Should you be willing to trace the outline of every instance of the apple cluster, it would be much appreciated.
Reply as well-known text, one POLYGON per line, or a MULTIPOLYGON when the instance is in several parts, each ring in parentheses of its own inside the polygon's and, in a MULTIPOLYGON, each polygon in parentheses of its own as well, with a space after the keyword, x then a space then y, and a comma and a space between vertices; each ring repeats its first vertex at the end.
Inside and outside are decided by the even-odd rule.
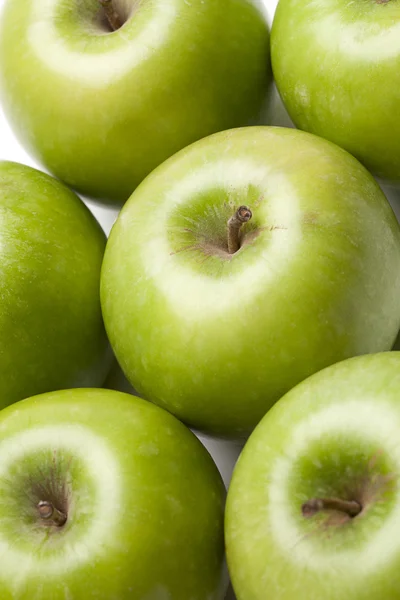
POLYGON ((400 600, 400 353, 393 350, 400 327, 400 225, 379 183, 400 187, 400 0, 279 0, 271 30, 260 0, 4 0, 0 22, 0 100, 16 138, 46 172, 7 160, 0 163, 0 600, 199 600, 224 600, 230 576, 238 600, 400 600), (227 493, 215 462, 193 431, 244 444, 227 493), (108 239, 82 197, 120 210, 108 239), (274 82, 295 128, 270 126, 274 82), (117 363, 137 395, 110 389, 107 377, 117 363))

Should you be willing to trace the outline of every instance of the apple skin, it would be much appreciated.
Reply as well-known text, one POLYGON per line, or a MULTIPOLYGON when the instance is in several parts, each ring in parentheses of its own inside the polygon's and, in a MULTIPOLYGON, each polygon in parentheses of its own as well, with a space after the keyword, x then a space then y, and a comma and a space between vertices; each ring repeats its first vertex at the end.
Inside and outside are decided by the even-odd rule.
POLYGON ((100 272, 106 238, 100 226, 81 200, 63 185, 51 177, 36 170, 16 163, 0 161, 0 408, 26 397, 48 391, 70 387, 90 387, 102 385, 111 366, 112 354, 107 340, 101 313, 99 290, 100 272))
POLYGON ((399 600, 400 596, 400 441, 400 352, 389 352, 350 359, 326 369, 306 380, 281 399, 263 419, 248 441, 235 468, 227 500, 225 527, 228 564, 238 600, 297 600, 302 597, 311 600, 399 600), (362 513, 352 519, 337 511, 304 518, 301 505, 312 497, 341 496, 361 501, 362 513))
POLYGON ((42 0, 6 0, 0 31, 0 80, 1 96, 5 112, 15 133, 25 148, 53 174, 84 195, 111 203, 123 203, 143 178, 168 157, 189 144, 216 131, 260 122, 265 116, 272 76, 270 64, 269 29, 260 0, 141 0, 140 5, 134 0, 114 0, 115 7, 126 22, 122 28, 110 34, 100 20, 101 10, 98 0, 68 3, 63 0, 48 0, 45 7, 42 0))
POLYGON ((101 274, 101 300, 106 329, 119 364, 138 394, 167 409, 193 428, 222 436, 246 437, 271 406, 288 390, 314 372, 353 355, 390 350, 400 327, 400 229, 391 207, 371 175, 349 153, 318 137, 292 129, 257 127, 221 132, 190 146, 156 169, 137 189, 122 210, 108 240, 101 274), (227 221, 239 205, 249 205, 254 218, 245 225, 241 250, 232 256, 227 253, 226 233, 227 221))
POLYGON ((348 2, 344 0, 325 0, 321 2, 305 2, 301 0, 280 0, 275 15, 271 36, 271 53, 273 70, 278 89, 289 115, 297 127, 321 136, 336 143, 354 155, 372 172, 386 181, 400 183, 400 32, 400 4, 395 1, 348 2))
POLYGON ((0 543, 2 562, 0 577, 0 597, 4 600, 50 600, 81 599, 91 597, 100 600, 223 600, 227 576, 224 561, 223 521, 225 490, 220 475, 209 454, 193 434, 171 415, 148 402, 119 392, 95 389, 81 389, 49 393, 22 401, 0 412, 0 543), (66 522, 64 526, 44 525, 37 513, 37 502, 51 500, 56 508, 65 507, 66 522))

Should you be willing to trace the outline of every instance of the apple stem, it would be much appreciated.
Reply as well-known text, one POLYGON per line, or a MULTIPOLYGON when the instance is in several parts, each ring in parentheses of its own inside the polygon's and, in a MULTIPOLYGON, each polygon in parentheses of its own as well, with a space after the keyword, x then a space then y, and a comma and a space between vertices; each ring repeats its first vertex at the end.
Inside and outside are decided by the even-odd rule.
POLYGON ((116 10, 112 0, 98 0, 103 8, 109 24, 112 30, 115 31, 121 28, 123 24, 117 11, 116 10))
POLYGON ((40 516, 47 524, 51 525, 55 525, 59 527, 63 526, 67 520, 67 515, 61 511, 54 507, 52 503, 48 501, 40 501, 37 506, 38 511, 40 516))
POLYGON ((302 505, 302 513, 304 517, 312 517, 317 513, 324 510, 333 510, 341 512, 353 518, 361 512, 362 507, 358 501, 348 501, 336 498, 312 498, 302 505))
POLYGON ((249 221, 252 217, 252 212, 248 207, 244 206, 240 206, 232 217, 228 221, 227 227, 228 229, 228 253, 233 254, 239 250, 240 246, 240 242, 239 233, 241 228, 243 224, 249 221))

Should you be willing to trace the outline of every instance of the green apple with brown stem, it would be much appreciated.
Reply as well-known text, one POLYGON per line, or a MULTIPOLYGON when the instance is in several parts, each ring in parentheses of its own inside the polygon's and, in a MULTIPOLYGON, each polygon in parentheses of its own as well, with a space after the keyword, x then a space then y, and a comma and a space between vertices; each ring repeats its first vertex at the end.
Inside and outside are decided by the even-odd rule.
POLYGON ((107 243, 101 278, 101 299, 106 328, 114 351, 123 371, 139 394, 167 409, 194 428, 223 436, 246 437, 267 411, 286 391, 319 369, 354 355, 391 349, 400 325, 400 229, 391 207, 372 176, 349 153, 318 137, 292 129, 257 127, 222 132, 193 144, 161 165, 135 191, 117 219, 107 243))
POLYGON ((143 178, 159 164, 181 148, 209 134, 232 127, 260 122, 264 117, 272 79, 270 63, 269 30, 261 0, 87 0, 67 2, 63 0, 6 0, 0 27, 0 94, 5 112, 19 140, 35 158, 56 176, 84 195, 114 203, 123 203, 143 178))
POLYGON ((326 369, 306 380, 277 402, 250 437, 236 466, 228 495, 225 526, 228 564, 238 600, 297 600, 301 598, 335 600, 400 600, 400 352, 388 352, 349 359, 326 369))
POLYGON ((223 600, 227 580, 224 562, 223 520, 225 497, 225 489, 218 471, 209 454, 195 436, 171 415, 150 403, 123 393, 96 389, 80 389, 49 393, 22 401, 0 412, 0 552, 1 556, 0 593, 1 600, 76 600, 91 597, 97 600, 223 600))

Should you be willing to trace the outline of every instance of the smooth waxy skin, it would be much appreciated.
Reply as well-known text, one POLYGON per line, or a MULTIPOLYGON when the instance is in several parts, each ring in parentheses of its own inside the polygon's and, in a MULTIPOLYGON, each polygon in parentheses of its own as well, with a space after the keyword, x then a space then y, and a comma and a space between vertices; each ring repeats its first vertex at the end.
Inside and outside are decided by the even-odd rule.
POLYGON ((377 175, 385 180, 400 183, 400 2, 396 0, 378 2, 374 0, 349 2, 345 0, 318 0, 310 3, 299 0, 280 0, 276 11, 271 37, 271 52, 274 75, 280 94, 289 113, 296 126, 326 138, 347 149, 377 175))
POLYGON ((328 142, 296 130, 262 127, 223 132, 194 144, 162 165, 143 182, 122 210, 108 240, 101 276, 101 299, 106 328, 117 359, 129 380, 140 394, 173 412, 192 427, 223 435, 240 436, 248 434, 274 402, 296 384, 319 369, 353 355, 390 349, 399 330, 400 258, 399 227, 390 206, 370 174, 350 155, 328 142), (227 254, 226 223, 240 205, 248 205, 254 216, 243 228, 242 248, 234 255, 227 254))
POLYGON ((192 142, 216 131, 259 122, 263 119, 271 80, 268 25, 259 0, 141 0, 114 0, 115 7, 125 23, 121 29, 111 33, 106 26, 99 0, 72 1, 56 0, 6 0, 0 31, 0 88, 4 109, 18 138, 30 152, 58 177, 83 194, 111 202, 124 202, 144 177, 154 168, 174 153, 192 142))
POLYGON ((225 590, 223 524, 225 490, 218 471, 210 456, 194 435, 172 416, 151 404, 127 394, 95 389, 63 391, 42 395, 14 405, 0 414, 0 547, 1 551, 0 594, 2 600, 57 600, 89 598, 96 600, 206 600, 223 600, 225 590), (67 520, 63 527, 40 525, 36 507, 38 502, 48 500, 49 481, 54 503, 67 498, 63 505, 67 520))
POLYGON ((303 382, 278 402, 264 418, 248 441, 235 469, 228 496, 225 526, 227 554, 230 571, 238 600, 296 600, 303 598, 310 600, 395 600, 400 599, 400 486, 400 353, 393 352, 354 358, 329 368, 303 382), (326 512, 307 519, 302 514, 302 504, 313 497, 346 497, 350 500, 361 500, 363 511, 352 520, 337 512, 326 512))
POLYGON ((106 376, 112 359, 102 320, 99 293, 100 271, 106 239, 98 223, 78 197, 56 180, 36 170, 12 162, 0 162, 0 408, 32 395, 66 387, 101 386, 106 376))

